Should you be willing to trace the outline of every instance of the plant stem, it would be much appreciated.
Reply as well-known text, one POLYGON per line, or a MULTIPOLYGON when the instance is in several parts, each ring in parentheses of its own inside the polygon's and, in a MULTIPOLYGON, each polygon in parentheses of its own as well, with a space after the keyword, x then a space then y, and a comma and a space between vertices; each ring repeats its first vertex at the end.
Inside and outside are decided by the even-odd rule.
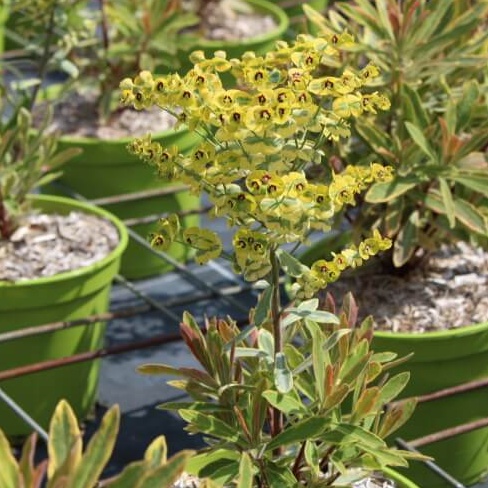
MULTIPOLYGON (((271 276, 271 284, 273 288, 271 307, 271 312, 273 332, 274 342, 274 348, 275 358, 277 354, 282 352, 282 339, 280 319, 281 314, 280 295, 279 273, 280 271, 279 262, 274 249, 270 250, 270 260, 272 265, 271 276)), ((278 409, 274 408, 272 410, 272 419, 271 428, 273 437, 277 435, 283 431, 283 414, 278 409)), ((282 450, 281 448, 277 448, 276 452, 277 456, 281 454, 282 450)))
POLYGON ((0 240, 8 239, 12 233, 13 229, 13 226, 8 214, 6 207, 4 203, 1 191, 0 192, 0 240))
POLYGON ((270 250, 270 258, 272 267, 271 274, 271 278, 273 290, 271 308, 272 323, 274 340, 274 351, 275 355, 282 352, 282 338, 280 322, 281 307, 280 300, 280 291, 279 274, 280 270, 279 266, 279 262, 274 249, 270 250))
POLYGON ((305 449, 306 442, 304 440, 301 445, 293 466, 292 471, 296 479, 299 480, 299 475, 302 461, 304 457, 305 449))

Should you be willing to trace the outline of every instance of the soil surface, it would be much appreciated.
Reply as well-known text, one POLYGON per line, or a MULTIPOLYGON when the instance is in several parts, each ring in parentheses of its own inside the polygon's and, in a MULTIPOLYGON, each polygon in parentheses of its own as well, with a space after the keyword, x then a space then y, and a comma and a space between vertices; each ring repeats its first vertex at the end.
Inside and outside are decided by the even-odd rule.
POLYGON ((351 291, 358 303, 360 319, 372 314, 377 325, 377 329, 385 331, 421 333, 427 331, 445 330, 488 321, 488 253, 480 248, 474 248, 463 242, 451 247, 444 247, 430 257, 425 266, 418 267, 406 275, 375 274, 369 270, 350 277, 342 277, 326 289, 338 302, 347 291, 351 291))
POLYGON ((66 216, 41 214, 28 216, 21 225, 14 233, 9 241, 0 241, 0 279, 13 282, 50 276, 88 266, 106 257, 119 244, 119 234, 113 224, 97 216, 77 212, 73 212, 66 216))
MULTIPOLYGON (((394 482, 383 477, 383 475, 379 474, 354 483, 351 488, 396 488, 396 484, 394 482)), ((196 478, 190 475, 184 475, 170 488, 198 488, 200 485, 200 481, 196 478)))
POLYGON ((210 2, 205 5, 202 14, 202 22, 201 29, 204 37, 209 40, 241 40, 248 39, 259 36, 276 28, 277 26, 275 19, 271 16, 253 12, 250 6, 240 2, 238 6, 234 5, 232 1, 226 0, 222 2, 210 2))

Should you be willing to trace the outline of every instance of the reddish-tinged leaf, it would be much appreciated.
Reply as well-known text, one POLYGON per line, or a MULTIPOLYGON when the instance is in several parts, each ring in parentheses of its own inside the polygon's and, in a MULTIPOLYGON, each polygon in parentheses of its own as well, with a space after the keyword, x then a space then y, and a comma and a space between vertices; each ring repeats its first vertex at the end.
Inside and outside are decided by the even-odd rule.
POLYGON ((377 386, 363 390, 361 394, 355 405, 351 418, 351 422, 355 423, 361 420, 371 414, 376 414, 376 412, 380 403, 380 390, 377 386))
POLYGON ((213 364, 207 353, 205 342, 205 339, 199 327, 194 327, 192 323, 181 322, 180 329, 183 339, 194 356, 211 375, 214 371, 213 364))
POLYGON ((393 262, 396 267, 401 267, 411 258, 418 246, 419 242, 419 230, 420 224, 419 213, 416 209, 410 216, 400 231, 394 243, 393 250, 393 262))
POLYGON ((384 438, 400 428, 410 418, 413 413, 417 403, 416 398, 411 398, 395 404, 387 411, 382 420, 378 434, 382 438, 384 438))
POLYGON ((358 315, 358 307, 356 302, 352 293, 348 292, 344 298, 343 303, 342 310, 346 315, 348 324, 352 329, 356 323, 358 315))
POLYGON ((19 467, 22 474, 23 480, 26 488, 30 488, 33 486, 34 468, 34 457, 36 448, 37 438, 37 433, 34 433, 29 436, 23 445, 21 457, 19 461, 19 467))

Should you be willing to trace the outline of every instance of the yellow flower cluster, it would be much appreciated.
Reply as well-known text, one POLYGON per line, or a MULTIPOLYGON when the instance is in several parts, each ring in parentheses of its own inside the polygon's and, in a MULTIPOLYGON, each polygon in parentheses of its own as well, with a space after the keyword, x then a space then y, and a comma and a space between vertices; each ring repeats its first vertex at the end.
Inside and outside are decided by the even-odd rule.
POLYGON ((357 247, 353 245, 343 250, 339 253, 332 253, 334 257, 330 260, 321 259, 314 262, 310 268, 304 267, 302 275, 298 277, 296 281, 292 286, 293 293, 297 298, 306 299, 313 297, 319 291, 338 279, 342 271, 348 268, 355 268, 362 265, 362 263, 381 251, 389 249, 392 243, 390 239, 382 237, 375 228, 371 237, 367 238, 363 241, 357 247))
MULTIPOLYGON (((370 64, 357 73, 347 69, 341 76, 326 76, 327 70, 339 56, 341 47, 350 45, 353 41, 347 33, 343 35, 317 38, 301 34, 293 45, 279 41, 275 50, 260 57, 249 51, 239 59, 227 59, 224 52, 216 52, 213 58, 207 59, 202 52, 196 51, 190 56, 195 66, 184 76, 173 74, 158 77, 145 70, 133 79, 121 81, 122 103, 141 109, 155 105, 175 115, 180 123, 201 134, 205 140, 190 153, 183 156, 176 147, 164 147, 149 136, 134 140, 129 149, 156 168, 160 177, 181 179, 196 193, 206 191, 214 205, 213 215, 226 217, 230 224, 240 227, 233 240, 235 268, 250 280, 260 279, 269 272, 269 250, 284 243, 303 242, 312 230, 329 230, 331 218, 345 205, 354 205, 356 195, 372 183, 391 180, 391 169, 374 163, 364 167, 348 166, 344 172, 332 175, 325 181, 312 181, 307 178, 307 169, 313 164, 322 163, 322 142, 349 136, 348 119, 389 108, 389 101, 377 92, 362 94, 362 88, 378 75, 378 69, 370 64), (230 75, 236 79, 229 88, 230 75)), ((201 263, 222 248, 212 236, 199 234, 185 240, 196 247, 201 263)), ((163 223, 159 232, 153 238, 153 244, 174 240, 178 234, 173 223, 163 223)), ((336 275, 332 269, 329 273, 312 273, 321 279, 326 275, 332 278, 336 275)))

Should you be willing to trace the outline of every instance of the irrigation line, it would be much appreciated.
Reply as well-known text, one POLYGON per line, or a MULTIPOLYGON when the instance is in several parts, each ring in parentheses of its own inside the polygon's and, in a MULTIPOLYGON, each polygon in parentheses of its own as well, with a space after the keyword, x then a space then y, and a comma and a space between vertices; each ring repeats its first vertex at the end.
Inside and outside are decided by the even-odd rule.
POLYGON ((430 393, 422 395, 401 399, 391 403, 391 406, 400 404, 410 399, 415 398, 417 399, 418 403, 423 403, 440 399, 454 395, 456 395, 474 390, 483 388, 488 387, 488 378, 482 378, 484 379, 471 381, 466 383, 446 388, 430 393))
POLYGON ((180 317, 161 303, 155 300, 145 293, 137 289, 134 284, 128 281, 122 276, 118 274, 114 278, 115 281, 129 289, 132 293, 143 300, 154 308, 158 310, 171 319, 176 321, 176 323, 180 323, 180 317))
MULTIPOLYGON (((466 488, 466 486, 461 483, 440 467, 432 461, 427 460, 423 462, 426 466, 453 487, 458 488, 466 488)), ((421 452, 416 449, 412 446, 410 442, 407 442, 400 438, 396 438, 395 443, 401 448, 407 450, 413 453, 421 454, 421 452)))
POLYGON ((184 185, 173 185, 168 187, 164 187, 152 190, 148 190, 137 192, 132 192, 93 199, 89 201, 96 205, 108 205, 152 198, 171 195, 183 191, 188 190, 188 186, 184 185))
POLYGON ((47 443, 48 441, 48 435, 46 431, 29 415, 9 396, 0 388, 0 399, 9 407, 23 420, 38 433, 41 438, 47 443))
POLYGON ((140 306, 138 307, 127 308, 120 311, 96 314, 84 318, 69 320, 71 321, 61 321, 29 327, 18 330, 11 331, 0 334, 0 343, 6 342, 22 338, 39 335, 47 333, 71 328, 80 326, 96 324, 96 323, 109 320, 129 317, 147 312, 152 308, 149 306, 140 306))
POLYGON ((467 423, 458 425, 450 428, 446 429, 415 439, 409 441, 409 444, 414 447, 420 447, 436 442, 450 438, 484 427, 488 426, 488 417, 486 417, 481 419, 467 423))
MULTIPOLYGON (((95 324, 99 322, 125 318, 149 312, 153 309, 152 304, 127 308, 105 313, 95 314, 83 318, 66 321, 58 321, 6 332, 0 334, 0 343, 3 343, 22 338, 39 335, 51 332, 68 329, 74 327, 95 324)), ((174 298, 170 298, 165 302, 167 307, 183 306, 192 303, 212 298, 214 295, 208 292, 202 292, 195 295, 182 296, 174 298)), ((234 295, 255 290, 255 288, 251 286, 244 287, 240 286, 229 286, 221 289, 222 295, 234 295)), ((144 293, 137 290, 139 294, 144 295, 144 293)), ((158 306, 160 302, 155 302, 158 306)), ((176 318, 180 321, 180 316, 176 318)))
MULTIPOLYGON (((126 226, 131 227, 138 225, 147 224, 151 224, 156 222, 163 218, 167 218, 170 213, 166 211, 165 213, 149 215, 144 217, 124 219, 123 221, 126 226)), ((188 216, 202 214, 208 212, 213 206, 201 207, 203 208, 182 211, 172 212, 177 215, 181 218, 188 216)))
POLYGON ((39 372, 53 369, 90 360, 100 359, 105 357, 154 347, 160 345, 181 340, 180 332, 171 334, 161 334, 148 339, 104 348, 93 351, 89 351, 66 357, 22 366, 2 371, 0 371, 0 381, 3 381, 39 372))

